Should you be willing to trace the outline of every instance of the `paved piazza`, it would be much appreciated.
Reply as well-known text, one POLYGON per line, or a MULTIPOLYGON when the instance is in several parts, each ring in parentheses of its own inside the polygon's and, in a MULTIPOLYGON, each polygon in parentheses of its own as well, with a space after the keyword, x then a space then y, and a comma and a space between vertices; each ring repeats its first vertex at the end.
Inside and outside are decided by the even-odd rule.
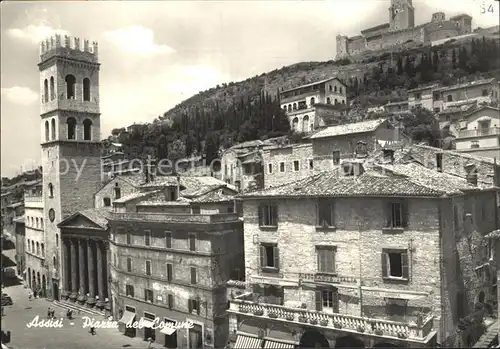
MULTIPOLYGON (((17 349, 79 349, 100 348, 105 349, 126 348, 133 349, 138 348, 143 349, 148 348, 148 343, 139 338, 130 338, 125 336, 116 329, 96 329, 96 335, 92 336, 87 328, 82 328, 82 316, 93 316, 88 314, 82 315, 74 314, 75 319, 71 322, 65 317, 66 309, 59 307, 54 307, 53 303, 42 298, 29 300, 29 290, 22 285, 16 285, 2 288, 2 292, 12 297, 14 305, 5 307, 5 314, 2 318, 2 328, 3 332, 11 331, 11 342, 6 345, 10 348, 17 349), (49 305, 55 310, 57 319, 63 318, 63 328, 27 328, 27 324, 31 322, 38 314, 41 319, 46 319, 49 305)), ((8 250, 3 253, 14 259, 15 250, 8 250)), ((158 344, 153 344, 153 348, 163 348, 158 344)), ((106 320, 100 318, 96 315, 96 320, 106 320)))

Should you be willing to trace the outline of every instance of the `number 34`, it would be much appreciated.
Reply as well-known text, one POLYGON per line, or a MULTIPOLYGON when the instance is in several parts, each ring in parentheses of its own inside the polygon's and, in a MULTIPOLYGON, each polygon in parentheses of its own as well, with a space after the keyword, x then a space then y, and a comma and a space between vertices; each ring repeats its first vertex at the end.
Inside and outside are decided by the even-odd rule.
POLYGON ((490 13, 494 13, 494 8, 493 4, 481 4, 480 10, 481 14, 490 13))

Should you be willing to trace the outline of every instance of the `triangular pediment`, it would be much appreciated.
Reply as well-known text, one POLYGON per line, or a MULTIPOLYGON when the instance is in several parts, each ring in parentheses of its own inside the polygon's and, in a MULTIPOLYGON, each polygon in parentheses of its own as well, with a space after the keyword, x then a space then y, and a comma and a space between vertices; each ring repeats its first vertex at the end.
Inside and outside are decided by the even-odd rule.
POLYGON ((75 228, 83 228, 100 229, 104 229, 106 228, 93 221, 89 218, 80 213, 76 213, 63 221, 59 224, 59 228, 70 228, 68 227, 75 228))

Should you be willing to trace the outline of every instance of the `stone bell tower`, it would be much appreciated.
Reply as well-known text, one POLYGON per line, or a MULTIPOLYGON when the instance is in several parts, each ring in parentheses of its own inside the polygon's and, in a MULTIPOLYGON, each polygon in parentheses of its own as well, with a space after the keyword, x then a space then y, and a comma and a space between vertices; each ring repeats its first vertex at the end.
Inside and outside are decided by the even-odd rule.
POLYGON ((56 35, 45 40, 41 44, 39 67, 41 99, 40 111, 41 121, 41 155, 43 171, 44 235, 46 251, 45 266, 48 283, 48 297, 59 299, 60 279, 63 275, 61 256, 61 237, 57 224, 70 215, 80 210, 93 207, 93 196, 101 184, 100 161, 101 148, 100 137, 99 81, 98 44, 94 41, 91 46, 88 40, 83 40, 83 49, 79 38, 56 35))
POLYGON ((412 0, 391 0, 391 5, 389 8, 389 15, 390 31, 396 31, 414 28, 414 8, 412 4, 412 0))

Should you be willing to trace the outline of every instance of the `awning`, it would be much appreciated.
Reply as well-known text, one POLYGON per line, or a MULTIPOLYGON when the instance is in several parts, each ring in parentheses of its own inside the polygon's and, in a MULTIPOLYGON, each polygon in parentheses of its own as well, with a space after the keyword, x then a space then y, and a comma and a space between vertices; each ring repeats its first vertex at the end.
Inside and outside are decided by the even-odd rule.
POLYGON ((127 324, 131 322, 135 319, 136 315, 137 314, 127 311, 125 311, 122 317, 119 321, 119 323, 127 324))
POLYGON ((154 326, 154 322, 151 320, 147 319, 143 317, 142 319, 141 317, 142 326, 145 327, 150 328, 154 326))
POLYGON ((171 335, 176 332, 176 328, 175 330, 172 326, 168 326, 166 325, 159 331, 162 333, 167 335, 171 335))
POLYGON ((234 348, 235 349, 250 349, 261 348, 263 340, 255 337, 251 337, 242 335, 238 335, 237 338, 234 348))
POLYGON ((295 345, 288 343, 281 342, 272 340, 266 340, 264 345, 264 349, 291 349, 295 348, 295 345))

